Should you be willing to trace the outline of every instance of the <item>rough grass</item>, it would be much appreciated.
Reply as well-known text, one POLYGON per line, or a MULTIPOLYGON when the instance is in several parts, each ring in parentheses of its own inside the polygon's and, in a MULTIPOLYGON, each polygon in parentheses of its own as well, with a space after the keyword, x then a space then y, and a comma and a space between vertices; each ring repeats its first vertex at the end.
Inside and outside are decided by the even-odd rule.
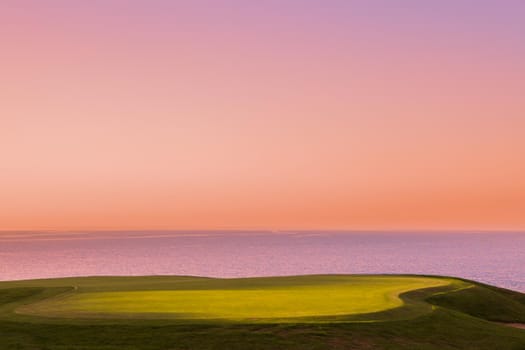
POLYGON ((478 285, 474 285, 473 287, 456 293, 440 294, 429 297, 427 301, 433 304, 462 312, 473 316, 492 321, 507 322, 525 322, 525 304, 522 303, 506 294, 478 285))

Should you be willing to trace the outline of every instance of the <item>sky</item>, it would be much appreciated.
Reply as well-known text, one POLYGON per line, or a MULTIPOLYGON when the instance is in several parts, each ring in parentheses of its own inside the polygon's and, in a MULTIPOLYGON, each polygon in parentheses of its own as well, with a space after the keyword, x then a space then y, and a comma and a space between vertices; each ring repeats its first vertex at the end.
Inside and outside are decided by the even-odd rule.
POLYGON ((525 2, 509 0, 395 0, 267 0, 263 1, 189 0, 90 0, 1 0, 0 11, 0 230, 212 229, 525 230, 525 2))

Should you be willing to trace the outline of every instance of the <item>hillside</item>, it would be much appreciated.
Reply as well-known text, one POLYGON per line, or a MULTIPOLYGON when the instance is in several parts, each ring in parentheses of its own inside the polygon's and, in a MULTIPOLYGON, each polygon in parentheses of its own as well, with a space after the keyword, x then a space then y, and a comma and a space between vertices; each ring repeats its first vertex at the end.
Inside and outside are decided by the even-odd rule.
POLYGON ((94 277, 0 282, 0 349, 244 349, 248 347, 255 349, 518 349, 525 349, 525 330, 507 326, 501 323, 525 323, 525 294, 469 281, 445 277, 372 275, 323 275, 262 278, 227 279, 175 276, 123 277, 94 277))

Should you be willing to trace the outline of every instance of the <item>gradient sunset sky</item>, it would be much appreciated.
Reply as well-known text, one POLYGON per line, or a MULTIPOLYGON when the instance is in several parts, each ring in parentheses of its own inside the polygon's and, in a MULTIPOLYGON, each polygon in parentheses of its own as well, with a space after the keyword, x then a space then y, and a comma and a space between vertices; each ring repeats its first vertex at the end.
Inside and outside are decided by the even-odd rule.
POLYGON ((1 0, 0 11, 0 230, 169 229, 400 229, 525 230, 525 1, 407 0, 286 0, 236 1, 214 0, 91 0, 1 0))

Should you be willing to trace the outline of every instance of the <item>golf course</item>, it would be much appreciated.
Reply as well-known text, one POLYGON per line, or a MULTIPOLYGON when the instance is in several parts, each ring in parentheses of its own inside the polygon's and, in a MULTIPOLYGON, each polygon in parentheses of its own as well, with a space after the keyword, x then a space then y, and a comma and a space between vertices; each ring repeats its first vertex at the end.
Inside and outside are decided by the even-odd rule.
POLYGON ((303 276, 225 279, 184 276, 88 277, 0 282, 0 349, 243 349, 247 347, 258 349, 517 349, 525 349, 525 330, 514 326, 525 323, 525 294, 455 278, 411 275, 311 275, 303 276))

